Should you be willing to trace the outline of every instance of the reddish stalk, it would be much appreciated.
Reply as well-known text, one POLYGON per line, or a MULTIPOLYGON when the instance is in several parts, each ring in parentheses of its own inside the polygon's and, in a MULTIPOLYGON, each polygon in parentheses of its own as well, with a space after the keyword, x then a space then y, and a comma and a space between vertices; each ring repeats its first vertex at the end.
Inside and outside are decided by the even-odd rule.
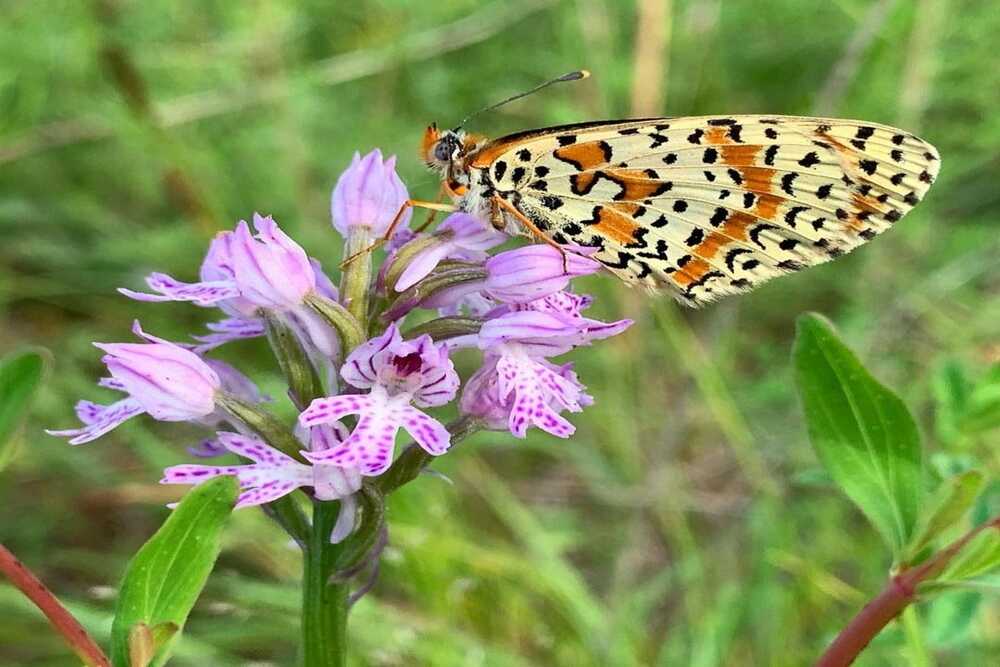
POLYGON ((941 573, 956 554, 981 531, 990 528, 1000 529, 1000 516, 979 526, 914 568, 903 571, 892 577, 881 592, 859 612, 841 632, 816 663, 816 667, 846 667, 852 664, 858 656, 889 622, 896 618, 906 607, 917 599, 917 586, 941 573))
POLYGON ((0 543, 0 571, 30 600, 42 611, 59 634, 63 636, 66 642, 83 663, 89 667, 110 667, 110 661, 82 626, 39 579, 4 546, 0 543))

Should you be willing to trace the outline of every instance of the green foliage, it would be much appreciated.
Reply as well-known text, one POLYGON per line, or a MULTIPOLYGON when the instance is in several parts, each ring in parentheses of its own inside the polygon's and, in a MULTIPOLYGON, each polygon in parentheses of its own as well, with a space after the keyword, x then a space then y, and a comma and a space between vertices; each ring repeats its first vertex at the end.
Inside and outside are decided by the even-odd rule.
POLYGON ((155 664, 164 664, 169 654, 170 643, 178 636, 214 565, 221 548, 221 534, 236 500, 238 485, 234 477, 221 477, 202 484, 189 492, 156 533, 138 552, 130 562, 121 584, 111 634, 111 660, 116 667, 130 667, 130 654, 159 655, 155 664), (136 647, 141 645, 148 647, 141 652, 136 647))
POLYGON ((979 533, 952 561, 949 566, 933 581, 924 587, 927 590, 939 590, 945 587, 973 587, 982 586, 996 593, 1000 591, 1000 575, 994 573, 1000 567, 1000 524, 979 533))
POLYGON ((15 432, 24 420, 32 399, 40 385, 45 371, 46 361, 42 353, 30 350, 10 355, 0 360, 0 471, 12 455, 15 432))
POLYGON ((965 367, 953 360, 942 365, 936 374, 934 387, 937 404, 937 424, 939 435, 943 441, 960 445, 967 444, 970 439, 990 434, 1000 428, 1000 363, 989 366, 982 375, 974 380, 969 377, 965 367))
POLYGON ((956 525, 974 504, 984 485, 984 474, 977 470, 969 470, 944 480, 935 491, 919 518, 917 525, 903 555, 902 562, 911 564, 916 563, 920 552, 956 525))
POLYGON ((797 379, 811 441, 821 461, 834 480, 876 527, 891 548, 895 559, 900 559, 912 535, 921 506, 924 483, 920 437, 916 425, 904 403, 895 394, 875 380, 837 336, 829 322, 814 313, 799 317, 793 355, 797 379))

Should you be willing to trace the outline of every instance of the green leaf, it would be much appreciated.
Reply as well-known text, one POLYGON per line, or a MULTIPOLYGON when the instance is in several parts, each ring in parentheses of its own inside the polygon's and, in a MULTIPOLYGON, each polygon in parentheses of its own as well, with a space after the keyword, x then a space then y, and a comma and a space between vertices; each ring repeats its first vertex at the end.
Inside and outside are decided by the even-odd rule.
POLYGON ((13 436, 30 406, 30 402, 42 380, 46 366, 46 358, 38 351, 30 350, 14 354, 0 361, 0 469, 8 457, 8 445, 13 442, 13 436))
POLYGON ((943 582, 963 582, 987 575, 1000 568, 1000 528, 993 526, 987 528, 974 537, 952 560, 936 579, 943 582))
MULTIPOLYGON (((129 667, 129 639, 135 625, 143 622, 150 629, 173 623, 179 631, 171 639, 176 640, 213 567, 221 547, 220 541, 222 530, 233 508, 238 490, 236 478, 228 476, 211 480, 190 491, 157 532, 139 551, 129 564, 122 583, 112 626, 111 660, 115 667, 129 667)), ((167 658, 172 641, 164 641, 165 646, 159 647, 157 664, 162 664, 167 658)))
POLYGON ((904 404, 894 393, 874 379, 836 334, 831 324, 819 315, 808 313, 799 318, 793 354, 797 382, 804 408, 810 439, 820 460, 835 482, 869 519, 890 546, 897 560, 913 534, 922 500, 924 474, 920 438, 915 422, 904 404))
POLYGON ((972 506, 984 484, 984 475, 977 470, 969 470, 963 473, 949 478, 941 483, 919 518, 912 537, 905 551, 902 562, 911 565, 920 551, 930 544, 945 531, 955 525, 972 506))

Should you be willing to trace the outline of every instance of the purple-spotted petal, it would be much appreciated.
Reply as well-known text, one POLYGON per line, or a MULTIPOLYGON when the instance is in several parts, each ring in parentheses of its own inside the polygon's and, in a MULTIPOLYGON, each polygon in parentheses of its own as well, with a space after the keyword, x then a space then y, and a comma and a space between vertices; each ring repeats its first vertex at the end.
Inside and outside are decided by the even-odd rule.
POLYGON ((201 354, 229 342, 237 340, 261 337, 265 335, 266 331, 264 321, 259 318, 234 317, 207 324, 206 327, 214 333, 192 337, 202 344, 191 349, 196 353, 201 354))
POLYGON ((94 440, 112 430, 125 421, 144 412, 139 402, 132 398, 126 398, 107 406, 101 406, 82 400, 77 406, 77 413, 84 425, 78 429, 55 430, 45 430, 50 435, 70 438, 69 444, 74 445, 83 444, 94 440))
POLYGON ((437 456, 446 452, 450 446, 450 434, 442 424, 414 407, 408 406, 401 413, 403 428, 407 431, 417 444, 430 454, 437 456))
POLYGON ((498 385, 500 400, 512 400, 509 422, 510 432, 517 437, 525 437, 528 426, 534 425, 558 437, 567 438, 575 432, 575 427, 556 412, 549 404, 554 401, 563 408, 576 412, 582 410, 579 399, 580 391, 578 387, 538 361, 512 355, 504 355, 497 361, 498 385))
POLYGON ((222 475, 233 475, 237 477, 242 491, 236 503, 236 508, 262 504, 279 498, 302 486, 313 485, 313 472, 311 467, 298 462, 259 440, 233 433, 218 433, 219 441, 227 450, 255 462, 248 465, 224 466, 210 466, 195 464, 178 465, 166 469, 161 484, 199 484, 208 479, 222 475))
POLYGON ((187 447, 186 451, 197 458, 214 458, 224 454, 228 451, 217 438, 206 438, 194 445, 187 447))
POLYGON ((195 283, 185 283, 177 280, 167 274, 161 273, 152 273, 146 279, 147 284, 156 294, 138 292, 124 288, 118 288, 119 292, 135 300, 152 302, 175 301, 189 301, 201 306, 209 306, 214 305, 221 301, 238 297, 240 293, 235 283, 231 280, 206 281, 195 283))
POLYGON ((395 322, 381 335, 371 339, 356 348, 347 358, 341 370, 341 375, 348 384, 361 389, 369 388, 376 382, 379 370, 386 364, 393 355, 393 350, 403 341, 395 322))
POLYGON ((315 464, 328 464, 359 469, 362 475, 373 476, 383 473, 391 464, 396 435, 400 426, 399 415, 383 404, 362 413, 351 435, 338 447, 318 453, 302 452, 304 456, 315 464))
POLYGON ((369 395, 349 394, 314 399, 310 404, 299 416, 299 423, 306 427, 311 427, 338 421, 346 416, 360 413, 370 408, 372 401, 369 395))

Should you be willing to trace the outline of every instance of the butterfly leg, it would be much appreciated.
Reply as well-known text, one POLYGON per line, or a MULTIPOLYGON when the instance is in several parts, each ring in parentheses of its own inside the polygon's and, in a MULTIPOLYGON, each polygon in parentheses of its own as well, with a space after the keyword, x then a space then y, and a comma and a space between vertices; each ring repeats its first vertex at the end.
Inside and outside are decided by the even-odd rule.
MULTIPOLYGON (((383 236, 375 241, 368 247, 352 255, 341 262, 340 266, 341 270, 360 256, 371 252, 390 240, 394 234, 408 208, 424 208, 433 211, 441 211, 454 212, 459 210, 458 205, 429 201, 409 199, 401 205, 401 206, 383 236)), ((418 231, 424 229, 429 222, 420 227, 418 231)))
MULTIPOLYGON (((563 259, 563 268, 564 272, 568 273, 568 255, 566 249, 561 245, 557 243, 544 233, 537 225, 521 212, 512 204, 503 198, 494 196, 491 200, 495 210, 499 207, 515 217, 534 237, 559 251, 563 259)), ((502 216, 497 217, 502 221, 502 216)))
MULTIPOLYGON (((414 231, 418 233, 423 231, 433 224, 437 213, 439 209, 435 208, 434 209, 428 208, 428 214, 424 222, 415 229, 414 231)), ((445 182, 442 182, 438 196, 434 202, 440 204, 447 194, 451 194, 456 197, 447 186, 445 182)))

